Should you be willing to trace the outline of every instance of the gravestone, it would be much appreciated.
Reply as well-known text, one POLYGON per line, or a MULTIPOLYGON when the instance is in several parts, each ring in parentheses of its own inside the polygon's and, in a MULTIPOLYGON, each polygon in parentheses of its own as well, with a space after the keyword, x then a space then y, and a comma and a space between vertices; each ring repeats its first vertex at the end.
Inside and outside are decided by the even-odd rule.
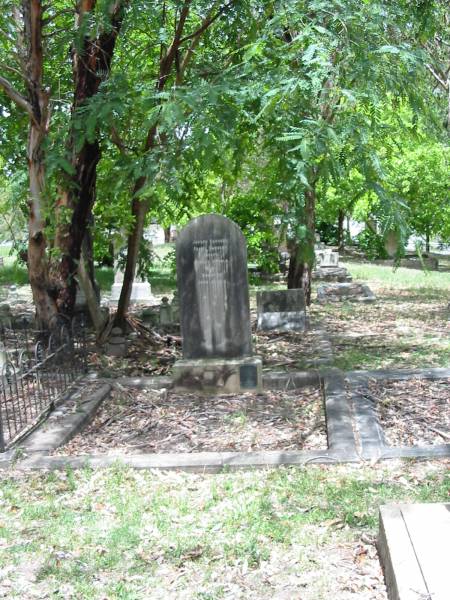
POLYGON ((222 215, 210 214, 193 219, 178 235, 176 250, 178 290, 183 353, 183 359, 174 365, 174 382, 177 387, 213 391, 218 390, 232 392, 261 389, 261 360, 252 354, 247 268, 246 241, 238 226, 222 215))
POLYGON ((169 304, 169 299, 166 297, 162 297, 159 313, 159 322, 161 326, 173 325, 172 310, 169 304))
POLYGON ((317 249, 316 247, 315 251, 316 265, 321 268, 331 267, 335 268, 339 266, 339 253, 329 248, 323 248, 317 249))
POLYGON ((126 357, 128 350, 128 344, 126 339, 121 328, 119 327, 114 327, 111 331, 110 336, 107 342, 105 351, 108 356, 119 357, 126 357))
MULTIPOLYGON (((154 297, 152 296, 150 284, 142 279, 136 278, 133 282, 130 300, 130 304, 147 304, 147 305, 155 303, 154 297)), ((117 304, 119 300, 124 277, 124 273, 117 268, 115 274, 114 283, 111 289, 111 295, 109 301, 112 304, 117 304)))
POLYGON ((257 325, 258 329, 265 331, 273 330, 284 331, 304 331, 306 327, 306 305, 304 293, 303 289, 288 289, 290 290, 270 291, 263 291, 257 292, 257 310, 258 318, 257 325))
POLYGON ((352 278, 345 267, 339 266, 339 254, 338 252, 326 247, 323 243, 315 245, 315 268, 312 273, 312 278, 315 280, 342 282, 351 282, 352 278))

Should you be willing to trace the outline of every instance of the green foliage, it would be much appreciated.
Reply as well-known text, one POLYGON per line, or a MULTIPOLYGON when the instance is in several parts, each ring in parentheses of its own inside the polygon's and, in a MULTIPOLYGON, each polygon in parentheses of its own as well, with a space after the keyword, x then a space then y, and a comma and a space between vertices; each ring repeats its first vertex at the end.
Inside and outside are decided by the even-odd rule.
POLYGON ((387 259, 388 255, 385 249, 383 236, 376 233, 369 228, 366 228, 356 236, 354 240, 359 248, 359 249, 363 251, 367 259, 371 260, 378 259, 387 259))

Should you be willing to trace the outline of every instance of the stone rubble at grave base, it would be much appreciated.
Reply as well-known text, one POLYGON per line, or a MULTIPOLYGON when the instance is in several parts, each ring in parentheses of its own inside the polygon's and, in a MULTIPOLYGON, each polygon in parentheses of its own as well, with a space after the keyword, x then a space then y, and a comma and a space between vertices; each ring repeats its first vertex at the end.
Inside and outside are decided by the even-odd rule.
POLYGON ((354 283, 344 283, 324 284, 319 286, 317 290, 317 301, 320 303, 347 301, 358 302, 366 302, 368 303, 376 301, 376 297, 367 285, 353 282, 354 283))
POLYGON ((312 273, 312 279, 316 281, 338 282, 341 283, 348 282, 352 282, 352 277, 348 271, 345 267, 323 267, 319 266, 312 273))

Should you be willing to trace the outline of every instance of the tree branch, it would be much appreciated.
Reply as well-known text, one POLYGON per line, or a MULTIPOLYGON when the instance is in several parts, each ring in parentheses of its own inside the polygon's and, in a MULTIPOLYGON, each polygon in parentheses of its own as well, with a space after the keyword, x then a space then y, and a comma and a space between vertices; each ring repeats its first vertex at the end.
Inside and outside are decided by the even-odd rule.
POLYGON ((23 79, 28 83, 29 81, 25 74, 18 69, 4 63, 0 62, 0 69, 6 70, 11 72, 17 75, 23 79))
POLYGON ((443 89, 447 90, 448 86, 448 81, 444 81, 444 80, 441 75, 437 73, 430 64, 426 64, 427 69, 432 75, 435 79, 443 88, 443 89))
POLYGON ((110 138, 111 142, 118 148, 121 153, 121 154, 126 155, 130 149, 128 148, 122 139, 114 126, 111 126, 110 133, 111 133, 110 138))
POLYGON ((222 6, 215 15, 211 15, 207 17, 203 20, 202 24, 197 30, 190 34, 184 37, 180 40, 180 44, 190 39, 194 39, 198 37, 213 23, 234 3, 234 0, 229 0, 231 1, 222 6))
POLYGON ((160 62, 160 72, 157 87, 157 91, 162 91, 173 64, 177 51, 181 42, 181 38, 186 20, 188 16, 192 0, 185 0, 175 32, 173 40, 165 55, 160 62))
POLYGON ((8 80, 1 76, 0 77, 0 86, 4 91, 17 106, 23 109, 38 126, 40 125, 37 122, 31 105, 24 96, 21 95, 12 85, 8 80))

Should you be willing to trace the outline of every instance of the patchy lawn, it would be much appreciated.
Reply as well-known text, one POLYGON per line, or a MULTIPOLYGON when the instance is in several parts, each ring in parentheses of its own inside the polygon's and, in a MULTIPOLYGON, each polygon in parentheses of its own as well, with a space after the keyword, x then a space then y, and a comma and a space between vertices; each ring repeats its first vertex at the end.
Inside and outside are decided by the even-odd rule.
POLYGON ((2 475, 0 499, 0 598, 103 599, 266 599, 281 598, 309 600, 387 600, 374 542, 377 531, 379 505, 390 501, 449 501, 449 461, 418 463, 407 461, 364 467, 325 466, 231 473, 215 476, 139 471, 118 467, 106 470, 2 475))
POLYGON ((390 267, 353 264, 347 265, 354 278, 365 281, 377 296, 377 303, 365 304, 347 302, 323 305, 313 304, 310 313, 322 323, 333 343, 335 365, 344 370, 390 368, 439 367, 450 365, 450 311, 448 307, 450 296, 450 273, 427 273, 405 269, 394 270, 390 267))

